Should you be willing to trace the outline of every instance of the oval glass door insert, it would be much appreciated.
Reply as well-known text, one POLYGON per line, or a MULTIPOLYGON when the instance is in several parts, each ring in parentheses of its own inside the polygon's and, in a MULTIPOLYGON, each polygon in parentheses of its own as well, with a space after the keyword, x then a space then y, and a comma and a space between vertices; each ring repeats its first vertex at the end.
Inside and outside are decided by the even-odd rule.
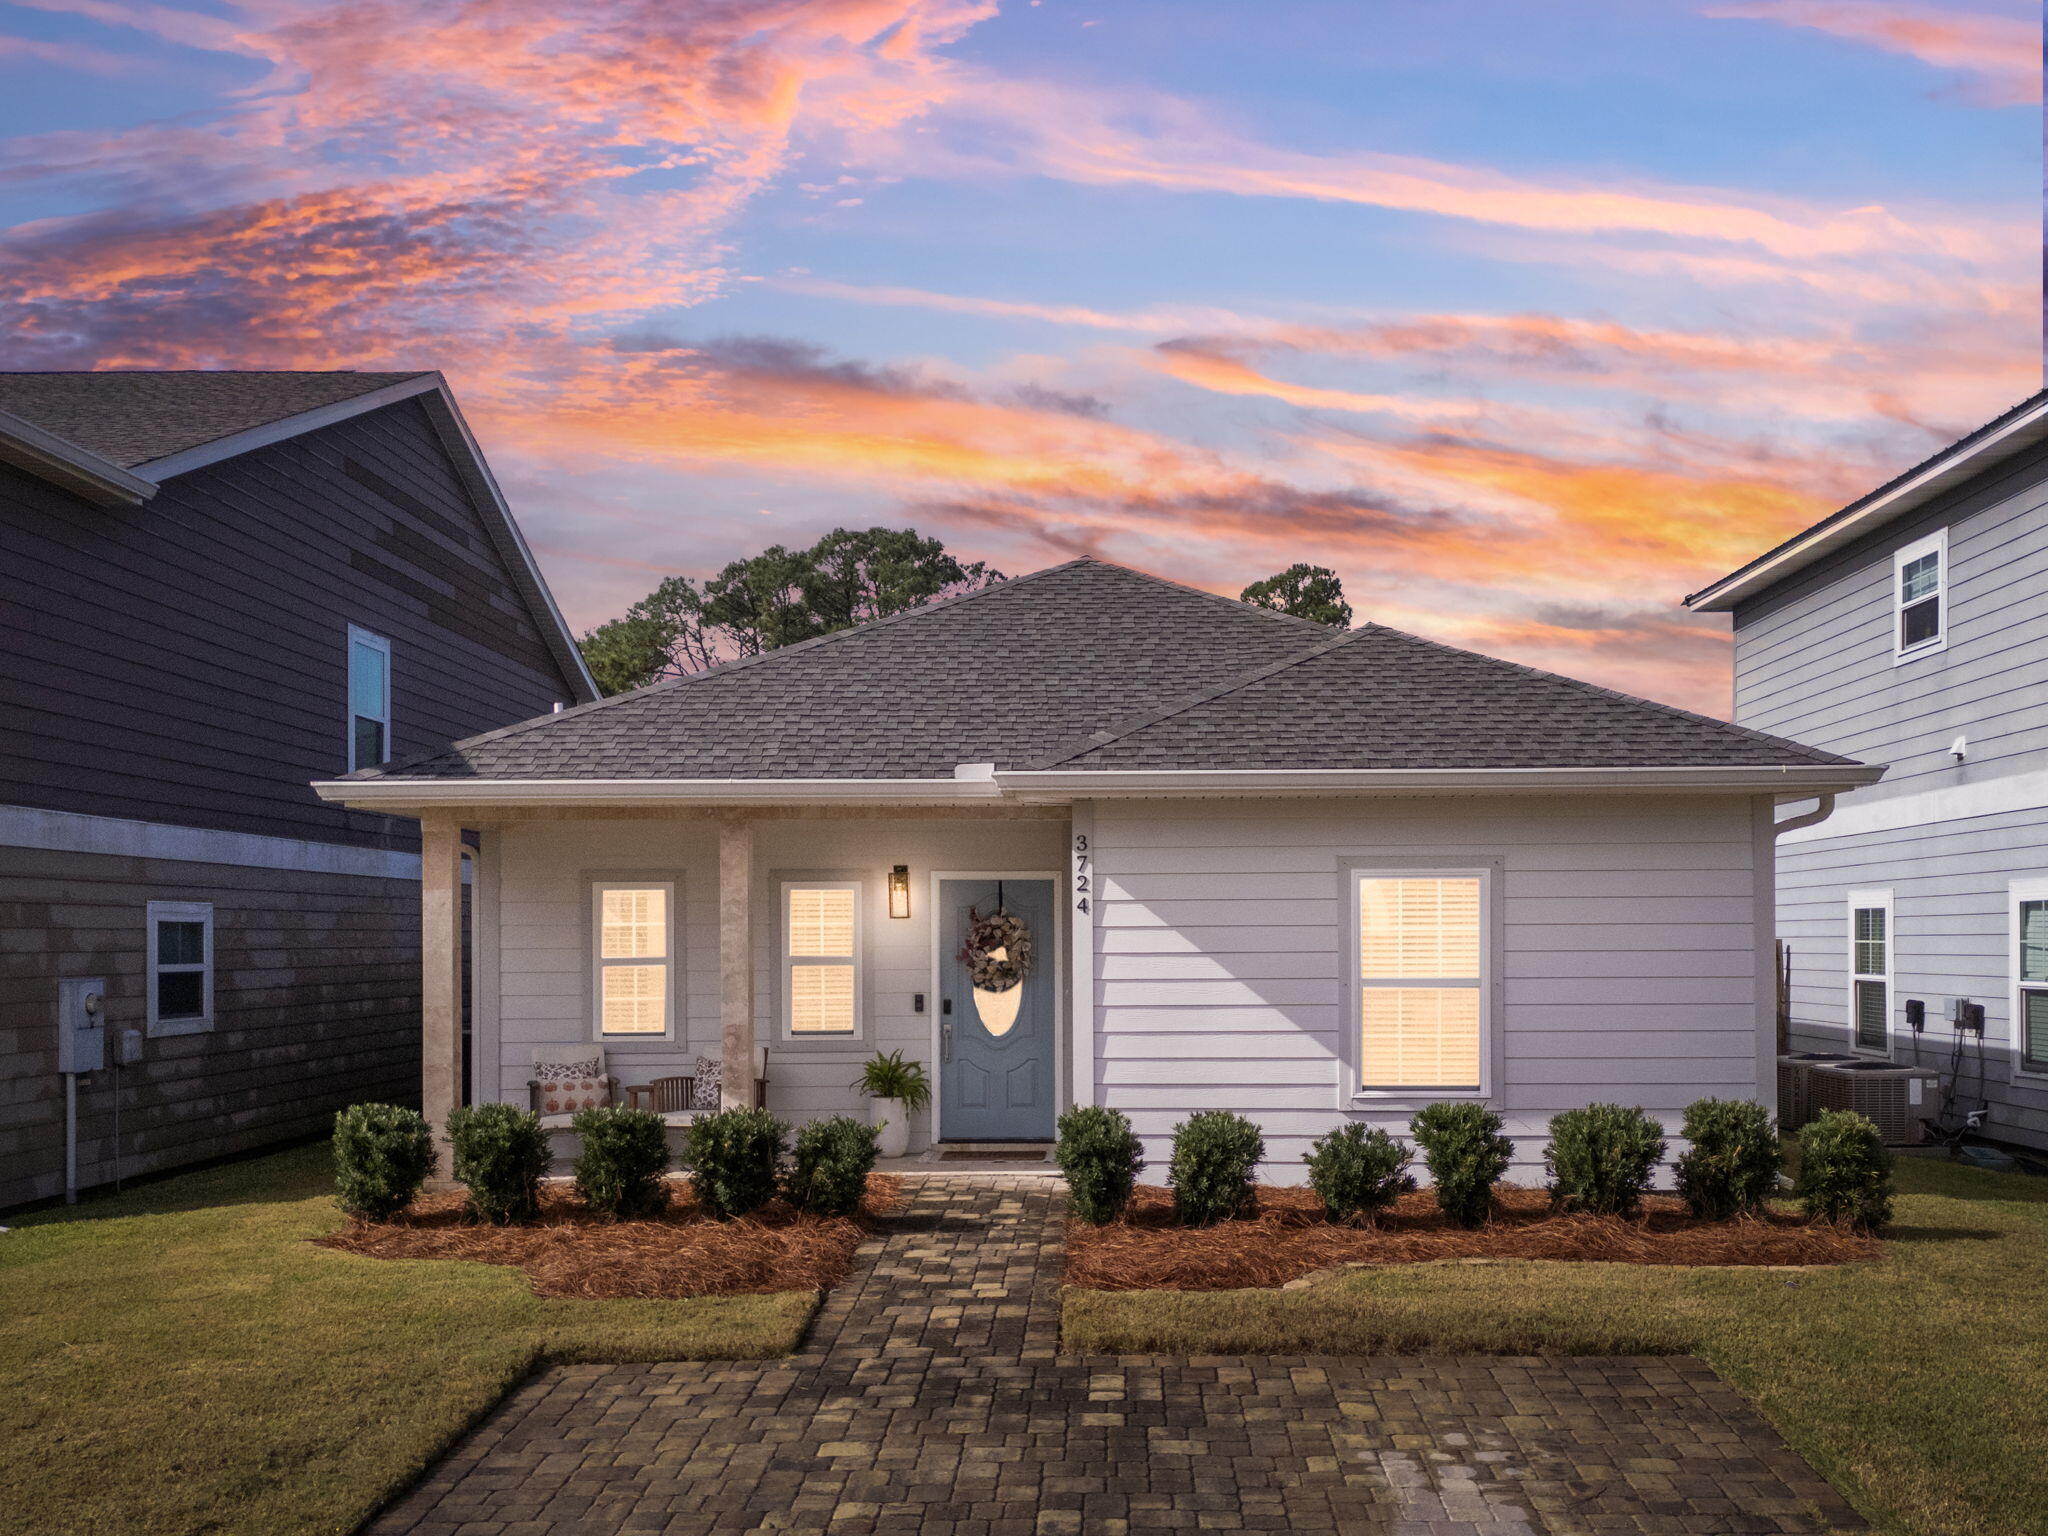
MULTIPOLYGON (((991 1036, 1001 1038, 1013 1028, 1020 1010, 1023 988, 1021 981, 1007 989, 998 992, 977 987, 971 989, 978 1019, 991 1036)), ((999 961, 1008 960, 1007 948, 999 948, 988 952, 988 959, 999 961)))

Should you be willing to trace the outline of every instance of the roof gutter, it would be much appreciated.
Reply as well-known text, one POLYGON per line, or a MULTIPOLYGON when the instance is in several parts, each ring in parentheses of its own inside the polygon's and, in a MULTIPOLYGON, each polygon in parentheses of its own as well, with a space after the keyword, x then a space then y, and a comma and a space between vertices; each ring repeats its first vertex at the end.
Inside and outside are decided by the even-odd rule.
POLYGON ((1701 612, 1722 612, 1881 525, 1922 507, 1943 492, 2048 439, 2048 393, 1994 429, 1935 458, 1891 484, 1850 505, 1813 528, 1684 599, 1685 606, 1701 612))
POLYGON ((159 487, 155 481, 132 472, 13 413, 0 411, 0 460, 100 506, 140 505, 155 495, 159 487))
POLYGON ((810 804, 942 804, 997 801, 1004 798, 994 779, 809 779, 741 780, 736 779, 522 780, 372 778, 317 781, 311 786, 322 800, 364 810, 389 812, 402 808, 457 804, 465 806, 554 806, 567 807, 810 804))

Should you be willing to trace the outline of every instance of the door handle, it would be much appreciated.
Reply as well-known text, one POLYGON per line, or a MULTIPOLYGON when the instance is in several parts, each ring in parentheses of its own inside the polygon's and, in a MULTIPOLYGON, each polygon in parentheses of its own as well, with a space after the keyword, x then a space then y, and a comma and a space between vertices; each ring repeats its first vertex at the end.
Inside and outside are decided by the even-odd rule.
POLYGON ((953 1026, 950 1018, 942 1019, 941 1028, 941 1063, 949 1063, 952 1059, 953 1035, 953 1026))

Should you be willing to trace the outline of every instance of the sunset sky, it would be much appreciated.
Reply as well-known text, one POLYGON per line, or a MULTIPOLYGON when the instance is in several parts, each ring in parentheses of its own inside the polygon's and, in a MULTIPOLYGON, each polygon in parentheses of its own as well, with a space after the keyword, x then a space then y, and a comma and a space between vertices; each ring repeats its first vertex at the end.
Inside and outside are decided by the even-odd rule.
POLYGON ((1726 707, 1725 619, 1688 617, 1677 598, 2040 387, 2040 7, 2026 0, 1090 0, 426 0, 19 0, 0 4, 0 367, 442 367, 449 375, 573 624, 587 628, 656 584, 839 525, 908 524, 1015 574, 1087 552, 1226 592, 1298 559, 1336 567, 1359 616, 1695 707, 1726 707))

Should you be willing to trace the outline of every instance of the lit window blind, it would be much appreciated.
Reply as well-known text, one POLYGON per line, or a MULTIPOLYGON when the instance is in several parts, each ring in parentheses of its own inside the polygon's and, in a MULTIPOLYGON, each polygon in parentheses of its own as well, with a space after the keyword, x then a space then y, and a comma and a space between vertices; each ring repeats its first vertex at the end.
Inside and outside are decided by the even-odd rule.
POLYGON ((670 891, 663 886, 600 887, 598 890, 598 1003, 600 1032, 605 1035, 665 1035, 669 1032, 670 956, 670 891))
POLYGON ((785 988, 788 1029, 792 1035, 852 1035, 858 1032, 857 982, 858 888, 847 885, 788 886, 785 893, 785 988))
POLYGON ((1481 1083, 1482 1021, 1482 882, 1476 877, 1367 877, 1359 879, 1359 968, 1361 1000, 1361 1081, 1366 1089, 1478 1089, 1481 1083))

